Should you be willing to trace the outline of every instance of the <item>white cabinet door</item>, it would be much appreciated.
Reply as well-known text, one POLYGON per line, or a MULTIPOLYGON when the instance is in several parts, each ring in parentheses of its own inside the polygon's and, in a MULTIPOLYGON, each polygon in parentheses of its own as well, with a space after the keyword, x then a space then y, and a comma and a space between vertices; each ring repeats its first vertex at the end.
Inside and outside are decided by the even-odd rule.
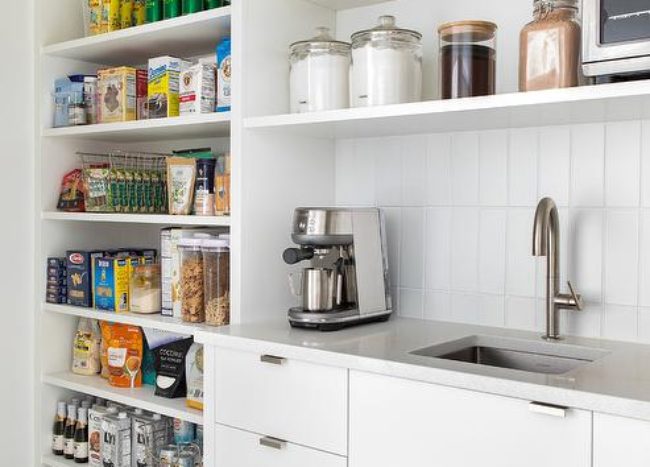
POLYGON ((650 422, 630 419, 620 417, 594 413, 594 435, 593 439, 594 447, 594 460, 593 467, 650 467, 650 422))
POLYGON ((591 412, 580 410, 567 410, 564 417, 533 412, 527 401, 358 372, 350 372, 350 434, 349 467, 475 467, 591 467, 591 412))
POLYGON ((347 467, 347 458, 307 448, 289 443, 282 443, 251 433, 220 425, 216 426, 216 431, 215 465, 219 467, 347 467))

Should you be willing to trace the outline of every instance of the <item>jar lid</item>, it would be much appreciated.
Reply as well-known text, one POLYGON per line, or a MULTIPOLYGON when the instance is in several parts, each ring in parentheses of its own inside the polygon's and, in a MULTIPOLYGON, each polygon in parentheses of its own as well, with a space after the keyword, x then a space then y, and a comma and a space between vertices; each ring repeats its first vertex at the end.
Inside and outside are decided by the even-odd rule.
POLYGON ((377 26, 371 29, 363 30, 357 32, 352 35, 352 43, 354 44, 376 40, 384 40, 400 42, 420 43, 422 36, 419 32, 412 30, 398 28, 396 24, 396 20, 395 16, 385 15, 379 17, 377 26))
POLYGON ((160 272, 161 268, 159 264, 141 264, 134 267, 134 273, 138 274, 151 273, 155 273, 160 272))
POLYGON ((201 246, 204 248, 228 248, 229 244, 227 240, 221 239, 205 239, 207 240, 203 240, 201 246))
POLYGON ((310 39, 296 42, 290 45, 290 49, 291 53, 300 53, 318 51, 334 51, 348 53, 351 47, 350 43, 335 40, 331 36, 329 27, 317 27, 317 35, 310 39))
POLYGON ((204 239, 198 238, 186 238, 179 240, 178 245, 179 248, 196 248, 200 247, 204 239))
POLYGON ((465 21, 460 21, 444 23, 437 29, 441 40, 446 42, 463 41, 470 41, 481 42, 492 39, 494 37, 498 27, 495 23, 489 21, 475 20, 467 20, 465 21))
POLYGON ((555 8, 565 8, 578 9, 578 0, 534 0, 534 10, 537 11, 544 9, 551 10, 555 8))

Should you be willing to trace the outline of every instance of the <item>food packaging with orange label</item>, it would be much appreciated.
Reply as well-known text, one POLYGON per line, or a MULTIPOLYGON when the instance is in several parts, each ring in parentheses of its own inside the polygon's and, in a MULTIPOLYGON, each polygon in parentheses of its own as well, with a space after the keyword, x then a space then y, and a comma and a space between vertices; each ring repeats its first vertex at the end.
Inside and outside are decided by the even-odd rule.
POLYGON ((107 356, 109 375, 109 382, 113 387, 134 388, 142 386, 142 375, 141 368, 143 353, 143 338, 141 329, 139 327, 121 324, 110 324, 110 339, 107 348, 107 356))

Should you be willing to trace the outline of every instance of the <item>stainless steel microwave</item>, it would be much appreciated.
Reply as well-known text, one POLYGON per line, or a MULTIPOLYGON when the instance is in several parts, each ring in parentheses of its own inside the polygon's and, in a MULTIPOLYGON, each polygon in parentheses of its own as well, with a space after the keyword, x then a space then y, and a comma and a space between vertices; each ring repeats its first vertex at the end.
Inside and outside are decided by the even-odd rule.
POLYGON ((597 76, 635 74, 650 72, 650 0, 583 0, 582 48, 583 58, 583 70, 585 75, 591 77, 597 76))

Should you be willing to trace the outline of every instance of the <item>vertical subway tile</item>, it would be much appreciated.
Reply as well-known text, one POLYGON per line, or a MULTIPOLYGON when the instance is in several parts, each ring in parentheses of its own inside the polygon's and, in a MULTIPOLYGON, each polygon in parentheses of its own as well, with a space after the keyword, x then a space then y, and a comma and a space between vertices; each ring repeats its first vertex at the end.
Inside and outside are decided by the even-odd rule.
POLYGON ((455 291, 469 291, 473 292, 477 290, 478 282, 478 252, 479 212, 478 208, 454 208, 452 215, 451 242, 451 288, 455 291))
POLYGON ((426 214, 426 230, 424 246, 426 252, 425 267, 425 281, 427 289, 438 290, 448 290, 450 286, 450 277, 451 265, 450 261, 451 251, 451 208, 428 208, 426 214))
POLYGON ((480 191, 479 196, 480 204, 484 206, 506 206, 508 202, 508 134, 507 130, 497 130, 484 132, 480 134, 480 191))
POLYGON ((573 283, 576 289, 583 297, 586 302, 601 303, 602 299, 603 230, 604 220, 603 212, 599 210, 592 210, 584 209, 572 211, 570 222, 568 246, 566 253, 568 261, 568 277, 573 283))
POLYGON ((425 206, 427 201, 426 192, 426 184, 427 180, 426 169, 427 145, 427 136, 410 136, 402 138, 402 198, 402 202, 404 206, 425 206))
POLYGON ((571 179, 571 206, 586 207, 599 207, 604 205, 604 198, 605 130, 604 123, 577 125, 572 128, 572 135, 571 154, 572 158, 571 179))
POLYGON ((472 133, 459 133, 452 136, 451 172, 452 201, 455 206, 473 206, 478 204, 479 192, 479 141, 478 134, 472 133))
POLYGON ((606 125, 606 144, 605 157, 606 175, 605 179, 606 203, 608 207, 627 207, 638 206, 639 202, 641 127, 638 121, 610 123, 606 125))
POLYGON ((424 208, 402 208, 400 264, 400 284, 402 288, 419 289, 424 289, 424 208))
POLYGON ((634 210, 609 210, 606 215, 605 278, 605 303, 610 304, 635 306, 637 302, 638 280, 638 244, 639 226, 638 213, 634 210))
POLYGON ((566 330, 565 334, 569 335, 585 337, 598 337, 601 335, 602 309, 602 305, 598 304, 593 304, 587 303, 582 311, 570 311, 562 310, 564 318, 563 322, 566 330))
POLYGON ((479 291, 484 293, 503 294, 505 285, 506 238, 507 220, 507 212, 503 209, 483 209, 480 214, 479 259, 479 291))
POLYGON ((401 208, 383 208, 385 218, 389 269, 390 282, 393 287, 398 287, 400 282, 400 262, 401 240, 402 218, 401 208))
POLYGON ((395 137, 378 138, 373 142, 372 147, 376 152, 376 178, 375 185, 377 205, 384 207, 387 206, 402 206, 402 192, 401 188, 402 178, 401 149, 400 139, 395 137))
POLYGON ((640 263, 639 272, 639 305, 645 307, 650 307, 650 210, 644 209, 641 214, 640 231, 640 248, 639 259, 640 263))
POLYGON ((451 142, 451 136, 443 134, 428 135, 427 156, 427 203, 431 206, 451 206, 451 172, 450 168, 451 142))
POLYGON ((539 144, 539 161, 538 165, 539 175, 539 189, 538 198, 549 197, 553 198, 558 206, 567 206, 569 202, 571 137, 570 128, 566 126, 561 127, 549 127, 540 129, 539 144))
POLYGON ((451 321, 451 309, 450 294, 446 292, 441 292, 426 290, 425 293, 424 318, 430 320, 451 321))
POLYGON ((476 324, 497 327, 503 327, 505 324, 505 299, 503 295, 484 295, 486 294, 480 296, 479 310, 476 324))
POLYGON ((344 139, 336 141, 336 199, 337 205, 351 205, 374 206, 376 198, 375 193, 375 154, 367 149, 366 139, 362 141, 357 151, 356 139, 344 139))
POLYGON ((506 297, 505 320, 505 324, 508 328, 534 331, 536 328, 536 301, 534 298, 506 297))
POLYGON ((638 311, 636 307, 608 305, 604 308, 602 331, 602 337, 607 339, 631 341, 637 340, 638 317, 637 314, 638 311))
POLYGON ((400 291, 400 310, 399 315, 402 317, 422 319, 423 317, 424 290, 415 290, 402 288, 400 291))
POLYGON ((644 207, 650 207, 650 120, 646 120, 642 122, 641 162, 641 202, 644 207))
POLYGON ((538 147, 538 137, 536 129, 517 129, 511 131, 510 135, 508 163, 509 203, 512 206, 534 206, 537 201, 537 169, 538 147))
POLYGON ((510 295, 516 295, 526 297, 534 297, 536 289, 536 262, 531 250, 532 229, 534 214, 532 210, 528 209, 511 209, 508 214, 507 241, 506 286, 506 292, 510 295))
POLYGON ((646 307, 639 307, 638 312, 638 320, 637 339, 638 341, 646 344, 650 344, 650 308, 646 307))
POLYGON ((480 300, 478 295, 458 293, 452 293, 451 298, 451 311, 452 321, 470 324, 478 324, 480 304, 480 300))

